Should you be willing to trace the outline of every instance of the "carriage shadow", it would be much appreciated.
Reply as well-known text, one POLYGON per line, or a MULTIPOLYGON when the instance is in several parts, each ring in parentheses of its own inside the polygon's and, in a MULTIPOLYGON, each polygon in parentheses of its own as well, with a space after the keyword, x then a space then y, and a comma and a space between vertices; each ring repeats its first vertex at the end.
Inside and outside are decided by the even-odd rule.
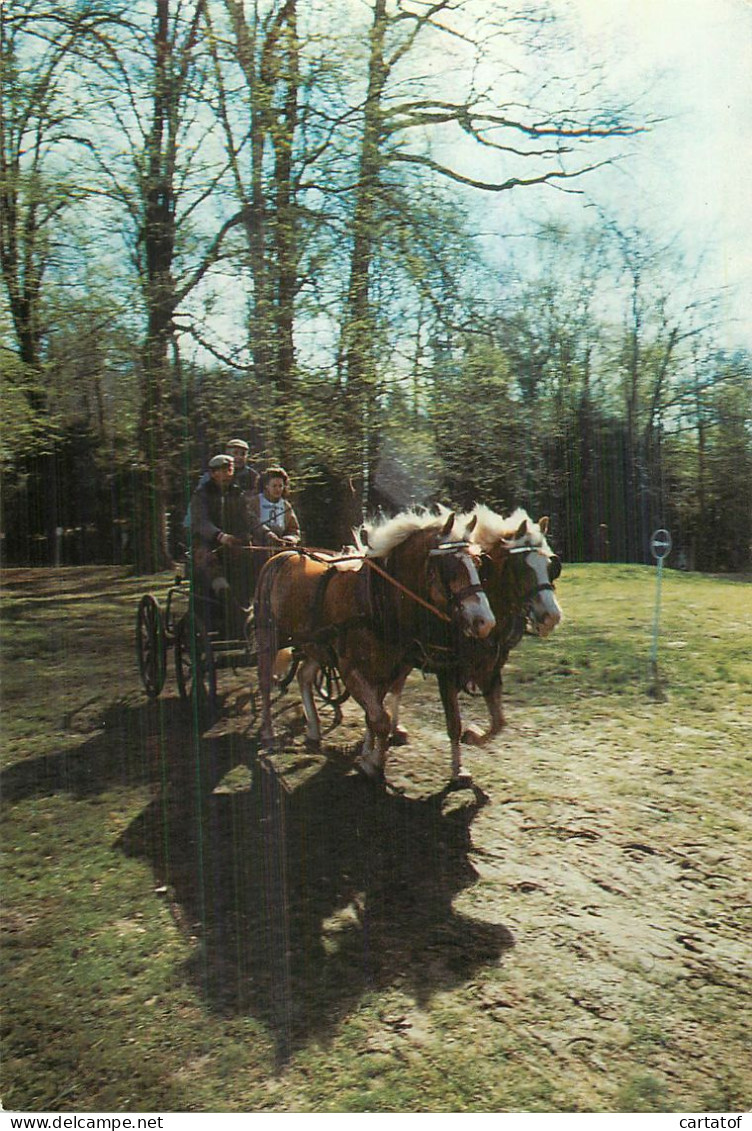
POLYGON ((514 942, 505 926, 475 920, 454 910, 453 899, 478 878, 470 860, 470 826, 485 798, 478 790, 413 799, 376 789, 337 763, 326 762, 290 793, 273 769, 258 759, 253 762, 249 789, 205 795, 197 809, 182 789, 154 801, 129 828, 118 845, 126 854, 146 859, 169 894, 177 921, 200 941, 188 970, 212 1010, 225 1015, 251 1014, 263 1022, 272 1036, 280 1063, 309 1040, 326 1041, 369 991, 398 986, 425 1006, 436 991, 468 980, 479 966, 495 962, 514 942))
POLYGON ((426 1006, 437 991, 469 980, 478 967, 497 961, 514 942, 505 926, 473 919, 454 909, 454 900, 478 878, 470 859, 472 822, 487 798, 477 789, 408 798, 373 786, 352 771, 350 758, 331 746, 328 759, 310 758, 292 747, 275 758, 276 769, 262 758, 247 731, 199 732, 184 704, 170 699, 138 705, 124 701, 104 711, 82 704, 75 726, 92 725, 92 734, 77 747, 14 763, 0 775, 4 804, 65 792, 80 800, 98 796, 118 784, 149 786, 154 796, 113 847, 148 864, 182 931, 197 942, 186 972, 211 1010, 227 1016, 253 1015, 269 1029, 280 1062, 311 1040, 326 1041, 369 991, 396 987, 426 1006), (245 779, 227 789, 226 774, 245 779), (297 759, 297 775, 283 772, 297 759))

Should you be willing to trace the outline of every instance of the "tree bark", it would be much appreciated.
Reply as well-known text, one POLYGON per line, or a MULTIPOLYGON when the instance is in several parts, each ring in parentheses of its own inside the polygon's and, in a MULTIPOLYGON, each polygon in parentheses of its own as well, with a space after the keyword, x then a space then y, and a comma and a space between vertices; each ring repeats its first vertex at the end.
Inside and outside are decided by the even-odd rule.
MULTIPOLYGON (((381 165, 381 143, 383 135, 383 95, 388 73, 384 50, 387 25, 386 0, 374 0, 369 56, 367 93, 364 107, 358 177, 353 216, 353 233, 344 331, 345 393, 353 423, 355 447, 360 454, 360 473, 356 478, 362 511, 369 502, 372 473, 377 453, 378 437, 369 417, 375 390, 374 340, 376 331, 370 299, 370 282, 375 234, 377 226, 377 205, 381 165)), ((355 509, 357 495, 352 490, 346 494, 348 505, 347 526, 357 523, 361 516, 355 509)))
POLYGON ((278 31, 274 38, 279 40, 278 61, 270 78, 270 87, 275 80, 282 86, 282 105, 271 126, 271 135, 275 155, 274 182, 275 215, 274 220, 274 240, 276 275, 276 301, 274 314, 275 336, 275 380, 276 426, 282 460, 289 467, 295 467, 295 446, 288 409, 293 390, 295 371, 294 321, 299 259, 297 212, 293 170, 293 149, 298 120, 299 76, 299 53, 296 0, 287 0, 278 17, 278 31))
POLYGON ((135 568, 140 572, 155 572, 170 565, 167 522, 168 474, 171 457, 166 441, 166 416, 169 406, 172 372, 170 352, 178 293, 173 273, 177 225, 177 206, 175 181, 178 153, 178 127, 192 53, 195 47, 205 0, 198 0, 184 41, 179 51, 169 29, 169 0, 156 0, 154 34, 154 64, 151 126, 144 151, 146 171, 142 184, 143 212, 141 236, 144 252, 143 290, 146 309, 146 326, 141 361, 140 462, 144 472, 145 505, 139 516, 134 539, 135 568))

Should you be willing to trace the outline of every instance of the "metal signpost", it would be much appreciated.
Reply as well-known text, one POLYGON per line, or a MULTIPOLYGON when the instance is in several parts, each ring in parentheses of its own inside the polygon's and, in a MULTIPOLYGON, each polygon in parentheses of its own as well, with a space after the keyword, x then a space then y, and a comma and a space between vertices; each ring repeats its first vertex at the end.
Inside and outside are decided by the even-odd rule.
POLYGON ((656 597, 653 628, 653 639, 651 653, 651 667, 653 682, 650 692, 656 698, 663 698, 658 673, 657 658, 663 562, 670 552, 672 547, 671 533, 663 528, 655 531, 651 537, 650 546, 651 552, 657 563, 656 597))

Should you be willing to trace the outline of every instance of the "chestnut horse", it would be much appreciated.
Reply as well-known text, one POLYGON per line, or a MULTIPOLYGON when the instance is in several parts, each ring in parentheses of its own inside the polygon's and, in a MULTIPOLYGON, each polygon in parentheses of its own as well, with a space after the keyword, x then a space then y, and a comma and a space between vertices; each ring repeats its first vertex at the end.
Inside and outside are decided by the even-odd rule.
MULTIPOLYGON (((541 637, 547 637, 561 621, 562 613, 556 597, 554 583, 561 571, 560 559, 553 553, 546 539, 549 521, 545 516, 535 524, 524 510, 519 509, 506 519, 480 504, 468 515, 459 516, 455 529, 466 528, 468 520, 474 520, 473 540, 483 552, 480 575, 496 621, 495 629, 482 640, 465 640, 449 662, 430 668, 437 676, 451 743, 482 745, 499 733, 505 722, 502 703, 502 671, 512 648, 516 646, 526 630, 541 637), (489 724, 484 732, 472 725, 462 731, 458 697, 460 691, 471 686, 478 689, 483 696, 489 713, 489 724)), ((391 688, 387 701, 392 717, 392 742, 406 742, 407 734, 398 727, 399 701, 404 683, 404 678, 391 688)), ((468 780, 458 756, 459 775, 464 782, 468 780)))
MULTIPOLYGON (((272 659, 278 648, 291 642, 304 656, 297 672, 310 744, 320 744, 321 732, 313 694, 315 677, 322 664, 335 664, 349 693, 364 708, 367 733, 357 765, 369 778, 383 778, 391 721, 383 703, 386 692, 435 649, 454 650, 463 635, 481 640, 494 629, 494 617, 478 576, 479 549, 464 538, 448 540, 456 516, 441 517, 411 511, 367 528, 368 545, 346 560, 296 551, 280 553, 263 567, 257 588, 255 616, 258 650, 258 676, 261 693, 261 740, 269 745, 274 739, 271 711, 272 659)), ((458 773, 453 750, 452 776, 458 773)))

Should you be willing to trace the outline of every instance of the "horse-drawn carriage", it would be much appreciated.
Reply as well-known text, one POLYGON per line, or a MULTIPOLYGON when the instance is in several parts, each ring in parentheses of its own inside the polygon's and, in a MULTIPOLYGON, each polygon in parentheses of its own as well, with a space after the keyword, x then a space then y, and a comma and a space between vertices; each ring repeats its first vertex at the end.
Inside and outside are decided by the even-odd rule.
POLYGON ((535 523, 521 510, 505 520, 481 505, 468 515, 408 511, 387 520, 363 524, 356 547, 342 555, 296 547, 273 554, 261 567, 255 588, 254 615, 244 615, 234 631, 219 624, 211 598, 182 576, 169 588, 164 612, 151 594, 143 596, 138 611, 136 642, 142 680, 148 695, 159 696, 165 680, 167 648, 174 647, 179 694, 205 708, 216 706, 217 672, 226 667, 256 669, 261 708, 261 741, 268 746, 276 742, 271 706, 273 695, 286 688, 297 673, 309 744, 322 741, 314 697, 339 705, 350 694, 365 711, 365 735, 357 765, 369 778, 383 778, 388 745, 404 736, 397 729, 399 701, 408 673, 416 667, 437 676, 450 741, 453 782, 470 780, 462 767, 460 742, 482 745, 502 728, 501 670, 525 630, 546 637, 562 618, 554 591, 561 564, 546 542, 548 519, 535 523), (483 696, 490 716, 487 730, 463 729, 457 697, 472 684, 483 696), (177 600, 183 601, 180 617, 172 610, 177 600), (288 657, 281 671, 278 657, 288 657))
MULTIPOLYGON (((199 584, 191 575, 191 562, 188 554, 168 588, 161 603, 153 593, 144 593, 137 608, 135 639, 137 665, 144 690, 150 698, 157 698, 164 688, 167 676, 169 651, 173 652, 176 681, 180 697, 194 706, 201 716, 214 717, 218 708, 218 677, 222 672, 256 668, 257 650, 253 609, 222 600, 199 584)), ((332 665, 323 665, 316 682, 316 690, 321 700, 337 706, 348 696, 338 673, 332 665)), ((277 693, 284 693, 294 679, 301 657, 295 647, 280 651, 275 668, 274 682, 277 693)))

